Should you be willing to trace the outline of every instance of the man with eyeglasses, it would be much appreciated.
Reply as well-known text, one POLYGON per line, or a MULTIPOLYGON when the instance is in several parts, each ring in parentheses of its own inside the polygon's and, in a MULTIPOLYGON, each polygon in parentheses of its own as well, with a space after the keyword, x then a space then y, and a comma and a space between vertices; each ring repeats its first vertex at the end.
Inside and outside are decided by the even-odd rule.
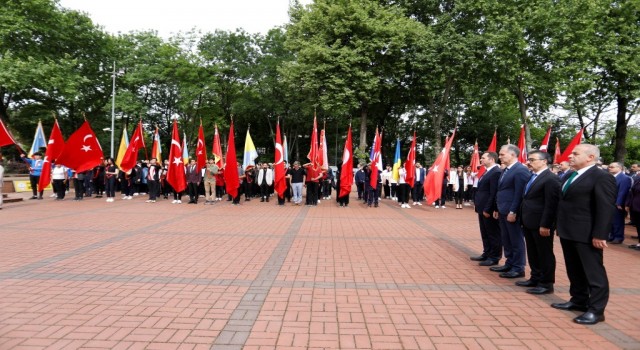
POLYGON ((527 164, 532 172, 531 176, 525 187, 521 208, 521 221, 526 243, 526 248, 529 265, 531 269, 531 276, 529 280, 515 282, 517 286, 530 287, 526 292, 532 294, 546 294, 553 293, 555 280, 556 261, 553 249, 553 245, 557 207, 560 194, 560 179, 548 169, 552 157, 547 153, 539 151, 534 151, 528 154, 527 164))

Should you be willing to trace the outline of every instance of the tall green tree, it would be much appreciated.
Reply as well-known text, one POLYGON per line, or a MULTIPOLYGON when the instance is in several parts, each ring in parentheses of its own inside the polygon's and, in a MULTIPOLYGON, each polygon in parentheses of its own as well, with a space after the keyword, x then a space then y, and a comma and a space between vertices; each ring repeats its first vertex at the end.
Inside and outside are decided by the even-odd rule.
POLYGON ((358 112, 360 125, 359 140, 359 149, 364 150, 367 144, 367 129, 369 112, 373 106, 381 101, 383 92, 403 87, 407 80, 407 51, 411 49, 425 33, 424 27, 414 20, 407 17, 399 6, 383 4, 375 1, 359 0, 339 1, 319 0, 306 7, 297 7, 292 10, 292 22, 287 28, 287 44, 296 54, 296 59, 285 66, 291 85, 296 86, 311 96, 316 106, 321 108, 331 115, 342 116, 358 112))

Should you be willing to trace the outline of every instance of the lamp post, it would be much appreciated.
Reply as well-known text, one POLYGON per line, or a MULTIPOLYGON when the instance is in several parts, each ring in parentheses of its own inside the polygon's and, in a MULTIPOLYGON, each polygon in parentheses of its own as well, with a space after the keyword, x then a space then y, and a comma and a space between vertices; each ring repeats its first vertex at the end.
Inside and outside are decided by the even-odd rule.
POLYGON ((114 156, 114 143, 115 121, 115 92, 116 72, 115 68, 116 64, 114 60, 113 64, 112 83, 112 97, 111 120, 111 134, 110 157, 113 158, 114 156))

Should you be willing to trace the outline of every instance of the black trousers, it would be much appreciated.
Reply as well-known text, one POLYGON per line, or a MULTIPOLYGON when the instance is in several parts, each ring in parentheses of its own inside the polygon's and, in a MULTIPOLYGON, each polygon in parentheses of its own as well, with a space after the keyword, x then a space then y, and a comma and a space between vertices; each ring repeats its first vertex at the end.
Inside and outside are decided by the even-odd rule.
POLYGON ((478 213, 479 226, 483 245, 483 251, 482 255, 488 259, 498 261, 502 258, 502 248, 501 233, 498 220, 493 218, 490 214, 490 218, 485 218, 482 213, 478 213))
POLYGON ((415 182, 412 191, 412 200, 415 202, 421 202, 422 200, 422 194, 423 184, 420 182, 415 182))
POLYGON ((317 205, 318 199, 318 183, 316 182, 307 182, 306 185, 307 185, 306 202, 307 205, 317 205))
POLYGON ((187 184, 188 186, 188 193, 190 198, 190 202, 192 202, 197 203, 198 197, 198 183, 191 183, 191 182, 187 184))
POLYGON ((358 199, 363 199, 363 198, 365 191, 365 183, 363 182, 356 182, 357 191, 358 195, 358 199))
POLYGON ((43 191, 43 189, 38 189, 38 185, 40 177, 41 176, 37 176, 31 175, 29 177, 32 190, 33 194, 33 197, 39 196, 42 197, 43 191))
POLYGON ((63 179, 59 180, 53 180, 52 183, 53 188, 55 193, 56 193, 58 199, 64 199, 66 192, 66 186, 65 181, 66 180, 63 179))
POLYGON ((74 181, 75 198, 82 199, 84 196, 84 179, 79 179, 75 178, 74 181))
POLYGON ((404 183, 400 183, 398 187, 398 202, 402 204, 407 204, 408 202, 409 197, 409 193, 411 190, 411 186, 410 188, 409 184, 404 183))
POLYGON ((115 197, 116 177, 112 176, 105 179, 105 191, 108 198, 112 198, 115 197))
POLYGON ((590 311, 596 314, 603 314, 609 298, 609 284, 605 268, 603 264, 603 250, 595 248, 591 243, 583 243, 564 239, 560 239, 565 261, 567 274, 570 282, 570 288, 571 302, 582 305, 588 305, 590 311))
POLYGON ((270 194, 270 187, 266 182, 260 185, 260 190, 261 196, 262 198, 267 200, 268 201, 270 194))
POLYGON ((159 181, 155 180, 148 180, 149 198, 149 200, 156 200, 159 195, 160 191, 160 186, 159 181))
POLYGON ((541 236, 538 230, 531 230, 524 227, 522 228, 525 237, 528 262, 531 269, 531 280, 538 282, 538 285, 544 287, 551 287, 555 282, 556 259, 553 250, 553 243, 554 237, 553 232, 547 237, 541 236))

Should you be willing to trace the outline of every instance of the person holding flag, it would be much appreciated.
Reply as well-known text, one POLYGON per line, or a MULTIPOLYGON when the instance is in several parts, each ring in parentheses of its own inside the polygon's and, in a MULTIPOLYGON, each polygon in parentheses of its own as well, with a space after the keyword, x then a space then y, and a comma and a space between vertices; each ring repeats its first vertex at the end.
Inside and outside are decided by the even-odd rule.
POLYGON ((338 192, 337 197, 337 201, 341 207, 348 207, 349 201, 349 195, 351 191, 354 179, 353 172, 353 157, 352 146, 351 125, 350 123, 343 152, 342 161, 338 163, 339 173, 336 175, 337 181, 336 187, 338 192))
POLYGON ((284 205, 285 193, 287 188, 286 183, 286 174, 285 163, 284 158, 285 150, 283 146, 281 138, 279 120, 278 121, 276 127, 275 153, 274 172, 274 190, 278 197, 278 205, 284 205))
POLYGON ((32 154, 32 158, 28 158, 24 153, 20 155, 23 161, 29 165, 29 175, 30 183, 33 195, 30 199, 38 199, 42 201, 43 197, 44 187, 39 188, 38 185, 42 171, 44 163, 42 159, 42 153, 36 152, 32 154))

